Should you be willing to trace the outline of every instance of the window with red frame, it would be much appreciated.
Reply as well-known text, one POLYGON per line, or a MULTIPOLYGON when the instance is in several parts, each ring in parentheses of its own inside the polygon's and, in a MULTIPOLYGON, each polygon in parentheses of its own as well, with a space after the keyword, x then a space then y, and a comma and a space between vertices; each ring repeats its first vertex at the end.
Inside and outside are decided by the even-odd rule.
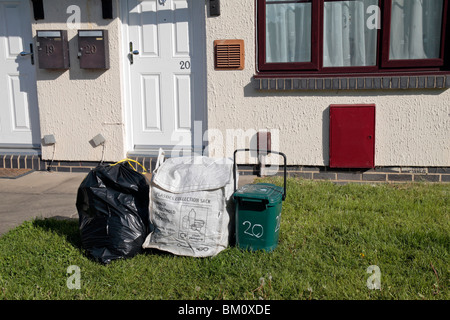
POLYGON ((347 1, 325 0, 299 0, 295 1, 275 0, 257 0, 258 62, 258 71, 262 73, 286 72, 303 73, 330 73, 381 72, 405 70, 432 70, 436 71, 445 70, 444 66, 450 62, 445 58, 446 50, 445 36, 448 31, 448 22, 449 0, 353 0, 347 1))

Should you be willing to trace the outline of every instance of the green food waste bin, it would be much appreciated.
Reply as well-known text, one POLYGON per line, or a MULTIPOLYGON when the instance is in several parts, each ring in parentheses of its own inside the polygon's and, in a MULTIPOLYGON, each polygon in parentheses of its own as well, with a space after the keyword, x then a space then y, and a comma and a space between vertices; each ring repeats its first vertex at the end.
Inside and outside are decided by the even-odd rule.
POLYGON ((282 153, 274 151, 267 151, 267 153, 276 153, 284 157, 284 187, 280 187, 273 184, 266 183, 248 184, 236 190, 236 153, 240 151, 258 151, 249 149, 237 149, 234 154, 234 189, 235 191, 233 195, 235 204, 236 222, 236 245, 240 248, 251 251, 262 250, 270 252, 277 248, 279 235, 281 218, 282 204, 286 196, 286 156, 282 153))

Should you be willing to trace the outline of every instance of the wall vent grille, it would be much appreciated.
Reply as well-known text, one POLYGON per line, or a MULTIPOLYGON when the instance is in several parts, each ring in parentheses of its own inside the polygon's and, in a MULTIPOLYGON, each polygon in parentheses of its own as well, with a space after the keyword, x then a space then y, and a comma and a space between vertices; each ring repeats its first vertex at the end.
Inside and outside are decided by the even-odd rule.
POLYGON ((214 40, 215 58, 215 70, 244 70, 244 40, 214 40))

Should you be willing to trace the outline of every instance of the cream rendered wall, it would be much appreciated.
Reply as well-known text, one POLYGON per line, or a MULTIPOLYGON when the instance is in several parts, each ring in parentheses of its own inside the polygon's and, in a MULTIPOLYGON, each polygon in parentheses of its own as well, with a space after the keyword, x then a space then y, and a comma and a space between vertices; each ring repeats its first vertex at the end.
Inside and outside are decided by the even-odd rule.
MULTIPOLYGON (((221 15, 217 17, 208 17, 206 22, 208 79, 208 128, 219 130, 225 139, 227 129, 239 128, 246 132, 262 129, 280 129, 279 150, 286 153, 289 164, 302 165, 328 165, 328 108, 330 104, 353 104, 376 103, 376 141, 375 162, 376 166, 450 166, 450 90, 421 90, 375 91, 371 90, 359 91, 316 91, 304 92, 298 91, 270 92, 258 91, 252 88, 251 80, 255 72, 255 1, 248 1, 221 1, 221 15), (245 69, 241 71, 214 71, 214 62, 213 41, 217 39, 245 39, 245 69)), ((225 141, 229 145, 222 150, 228 156, 232 156, 233 142, 225 141)))
MULTIPOLYGON (((126 154, 124 146, 124 124, 122 106, 120 59, 120 21, 118 17, 118 0, 113 1, 115 19, 103 20, 102 15, 101 0, 44 0, 45 19, 36 21, 32 27, 34 37, 37 30, 67 30, 70 50, 70 69, 64 71, 39 69, 37 64, 37 86, 42 136, 49 134, 54 134, 56 139, 55 160, 69 160, 100 161, 102 157, 102 147, 93 148, 89 141, 100 132, 106 138, 105 161, 116 161, 122 159, 126 154), (110 70, 83 70, 79 68, 77 37, 77 30, 68 29, 67 21, 73 12, 67 13, 67 8, 72 5, 80 6, 81 22, 80 29, 105 29, 109 31, 110 70)), ((53 146, 42 146, 42 159, 51 159, 53 155, 53 146)))

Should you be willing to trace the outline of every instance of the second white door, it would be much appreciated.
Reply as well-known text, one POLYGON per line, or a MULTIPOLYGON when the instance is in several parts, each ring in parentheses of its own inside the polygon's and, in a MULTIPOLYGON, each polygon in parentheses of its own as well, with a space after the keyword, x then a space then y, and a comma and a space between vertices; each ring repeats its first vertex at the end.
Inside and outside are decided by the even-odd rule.
POLYGON ((161 147, 167 150, 176 146, 189 148, 193 146, 193 130, 195 121, 204 121, 205 115, 205 68, 204 1, 194 0, 127 0, 126 16, 127 30, 125 43, 128 56, 129 86, 128 90, 129 94, 128 102, 131 106, 132 141, 134 150, 154 150, 161 147))

